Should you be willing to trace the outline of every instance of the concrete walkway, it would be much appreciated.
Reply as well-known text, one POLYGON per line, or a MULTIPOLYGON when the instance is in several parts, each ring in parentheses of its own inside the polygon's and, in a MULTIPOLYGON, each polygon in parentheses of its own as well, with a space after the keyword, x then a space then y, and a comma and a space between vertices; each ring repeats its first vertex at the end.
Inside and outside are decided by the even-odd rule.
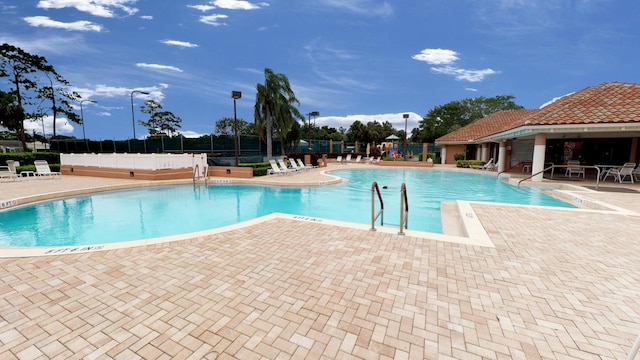
MULTIPOLYGON (((365 359, 625 359, 640 331, 640 220, 640 195, 636 192, 595 192, 573 187, 564 194, 612 206, 619 211, 558 209, 472 203, 472 207, 495 247, 478 246, 334 226, 319 222, 279 218, 222 233, 173 242, 122 249, 40 257, 0 259, 0 358, 5 359, 284 359, 288 358, 365 359)), ((141 182, 66 176, 62 178, 0 183, 0 201, 46 195, 62 190, 140 186, 141 182)), ((316 170, 304 174, 260 179, 288 183, 318 183, 335 179, 316 170)))

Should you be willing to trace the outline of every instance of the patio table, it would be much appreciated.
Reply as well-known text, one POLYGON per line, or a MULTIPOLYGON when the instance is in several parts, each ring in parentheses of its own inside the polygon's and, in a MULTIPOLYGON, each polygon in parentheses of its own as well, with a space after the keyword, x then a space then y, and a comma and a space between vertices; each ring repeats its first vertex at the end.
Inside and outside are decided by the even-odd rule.
POLYGON ((598 167, 600 170, 600 180, 603 180, 610 169, 617 168, 621 167, 621 165, 617 165, 601 164, 595 164, 594 166, 598 167))

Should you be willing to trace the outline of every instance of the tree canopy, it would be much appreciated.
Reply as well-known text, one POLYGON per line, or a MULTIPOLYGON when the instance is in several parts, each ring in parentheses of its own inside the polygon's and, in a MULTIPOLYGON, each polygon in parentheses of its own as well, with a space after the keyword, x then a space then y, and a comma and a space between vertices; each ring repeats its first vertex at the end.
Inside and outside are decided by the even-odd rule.
POLYGON ((511 95, 500 95, 492 98, 479 97, 475 98, 469 98, 457 101, 453 101, 443 105, 437 106, 428 112, 420 122, 418 132, 413 132, 412 137, 415 141, 426 142, 431 142, 440 137, 467 125, 479 119, 499 111, 524 109, 513 101, 515 97, 511 95))
POLYGON ((265 84, 256 84, 256 102, 254 108, 254 117, 260 131, 260 135, 264 140, 266 137, 267 149, 267 158, 272 159, 272 131, 276 132, 280 139, 281 147, 283 154, 285 151, 284 146, 288 137, 289 132, 297 120, 304 120, 304 118, 297 108, 299 102, 291 88, 288 78, 283 74, 277 74, 271 69, 267 68, 264 70, 265 78, 265 84))
MULTIPOLYGON (((225 117, 216 121, 215 130, 215 135, 234 135, 234 118, 225 117)), ((256 135, 255 125, 244 120, 240 118, 237 118, 238 134, 241 135, 256 135)))
POLYGON ((70 85, 48 62, 45 57, 31 54, 19 48, 4 42, 0 47, 0 78, 7 78, 8 92, 13 98, 13 102, 6 102, 11 99, 3 96, 4 100, 0 104, 3 108, 0 112, 14 115, 6 119, 2 118, 2 125, 10 130, 18 132, 24 150, 27 150, 24 128, 24 119, 37 117, 34 112, 28 113, 27 109, 31 107, 38 107, 37 113, 41 110, 35 99, 51 101, 52 114, 54 118, 54 136, 55 134, 55 119, 58 112, 64 113, 70 121, 80 123, 80 117, 73 112, 70 101, 78 101, 80 97, 76 92, 68 91, 66 87, 70 85), (42 86, 37 75, 43 75, 48 78, 48 82, 42 86))
POLYGON ((149 115, 149 121, 139 121, 139 124, 147 128, 150 136, 155 136, 163 134, 171 136, 177 132, 177 129, 181 128, 182 119, 178 117, 169 111, 160 111, 163 109, 162 105, 154 100, 150 99, 145 101, 144 105, 140 106, 140 110, 141 112, 149 115))

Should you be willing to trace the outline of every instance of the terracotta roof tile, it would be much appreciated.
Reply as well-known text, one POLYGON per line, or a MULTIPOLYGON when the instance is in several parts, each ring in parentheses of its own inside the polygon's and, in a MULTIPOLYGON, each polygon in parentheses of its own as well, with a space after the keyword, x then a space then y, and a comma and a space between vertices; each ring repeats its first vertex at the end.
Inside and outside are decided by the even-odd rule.
POLYGON ((513 129, 523 126, 540 126, 578 124, 633 123, 640 123, 640 84, 617 82, 610 82, 587 88, 567 95, 557 99, 536 110, 526 110, 504 111, 493 114, 437 139, 436 143, 442 144, 446 143, 465 142, 478 139, 513 129))
POLYGON ((508 111, 501 111, 482 118, 464 127, 436 139, 436 143, 466 142, 470 140, 474 140, 482 138, 524 125, 524 118, 528 118, 531 114, 535 113, 539 110, 510 110, 508 111))

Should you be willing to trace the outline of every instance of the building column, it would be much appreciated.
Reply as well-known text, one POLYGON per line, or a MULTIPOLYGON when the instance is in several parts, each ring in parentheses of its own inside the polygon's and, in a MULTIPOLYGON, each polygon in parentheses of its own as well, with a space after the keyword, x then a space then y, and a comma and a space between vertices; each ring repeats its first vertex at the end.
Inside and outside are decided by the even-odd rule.
POLYGON ((441 147, 441 164, 446 164, 446 160, 447 152, 446 154, 447 147, 446 145, 441 147))
POLYGON ((506 167, 505 165, 506 161, 506 150, 507 142, 502 140, 499 144, 498 159, 497 163, 498 165, 498 172, 502 172, 505 171, 506 167))
MULTIPOLYGON (((532 165, 532 174, 535 174, 544 170, 545 161, 546 145, 546 134, 537 134, 535 137, 535 141, 533 154, 532 165)), ((532 181, 542 182, 543 178, 543 172, 532 177, 532 181)))
POLYGON ((483 143, 481 149, 481 156, 480 160, 484 161, 485 163, 488 161, 489 157, 489 144, 485 143, 483 143))

